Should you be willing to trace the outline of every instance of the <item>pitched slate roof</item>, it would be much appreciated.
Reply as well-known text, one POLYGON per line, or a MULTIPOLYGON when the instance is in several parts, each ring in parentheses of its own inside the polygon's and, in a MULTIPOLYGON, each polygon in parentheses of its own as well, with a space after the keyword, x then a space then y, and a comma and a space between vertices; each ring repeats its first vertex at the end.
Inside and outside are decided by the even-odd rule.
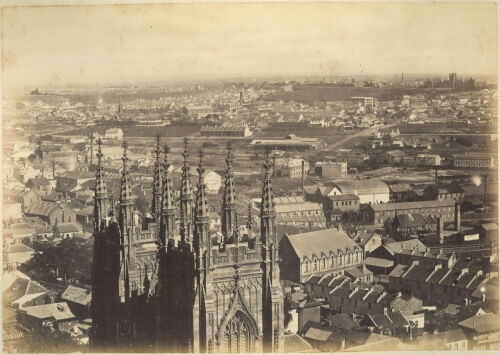
POLYGON ((411 296, 405 297, 407 296, 399 296, 395 297, 391 303, 391 308, 394 310, 399 310, 404 316, 412 315, 416 312, 421 310, 423 302, 419 299, 415 297, 411 296))
POLYGON ((354 321, 348 314, 336 314, 338 315, 333 315, 329 320, 332 327, 348 330, 359 327, 359 323, 354 321))
POLYGON ((29 307, 25 307, 22 311, 33 317, 43 320, 52 318, 59 321, 71 319, 75 318, 74 314, 70 310, 66 302, 58 302, 60 303, 47 304, 29 307))
POLYGON ((286 353, 299 352, 309 352, 313 350, 313 347, 307 341, 297 334, 286 334, 284 337, 284 350, 286 353))
POLYGON ((52 211, 59 207, 57 203, 45 201, 36 201, 31 204, 26 206, 25 207, 25 212, 26 214, 30 214, 48 217, 52 211))
POLYGON ((352 253, 356 250, 362 251, 361 249, 345 232, 334 229, 326 229, 317 231, 285 236, 290 242, 294 250, 301 260, 305 257, 312 261, 314 254, 319 258, 323 252, 327 256, 331 252, 337 256, 340 252, 345 255, 348 250, 352 253))
POLYGON ((373 257, 367 257, 365 260, 365 264, 368 265, 387 268, 391 267, 394 265, 394 261, 385 259, 373 257))
POLYGON ((7 244, 4 249, 4 252, 9 253, 17 253, 34 251, 35 250, 31 248, 25 245, 25 244, 20 243, 18 244, 7 244))
POLYGON ((354 194, 359 196, 361 194, 378 194, 389 193, 389 189, 388 185, 384 182, 380 180, 376 179, 367 179, 363 180, 348 180, 336 182, 335 184, 342 192, 342 194, 354 194))
POLYGON ((70 285, 64 292, 61 296, 62 301, 63 300, 68 301, 82 305, 87 306, 91 301, 92 295, 91 291, 78 287, 70 285))
POLYGON ((426 245, 416 238, 413 238, 408 240, 386 244, 387 249, 391 251, 393 252, 391 253, 397 252, 401 250, 401 246, 404 249, 409 249, 414 250, 414 249, 423 251, 427 249, 426 245))
POLYGON ((474 330, 479 333, 483 333, 491 331, 497 331, 500 329, 499 318, 497 314, 491 313, 484 313, 486 314, 477 315, 469 318, 457 324, 463 327, 474 330))
POLYGON ((22 296, 16 300, 12 302, 12 306, 14 306, 16 304, 20 307, 22 307, 25 303, 30 301, 36 298, 44 295, 48 293, 46 292, 37 292, 39 293, 35 293, 27 294, 22 296))
POLYGON ((393 185, 388 185, 390 192, 406 192, 413 191, 413 188, 409 185, 411 184, 391 184, 393 185))
POLYGON ((277 215, 284 213, 300 212, 305 211, 322 211, 322 207, 321 204, 317 203, 307 202, 302 202, 304 203, 284 204, 280 204, 275 206, 275 211, 277 215))
POLYGON ((344 194, 342 195, 338 195, 328 196, 329 199, 333 201, 338 201, 355 200, 359 200, 359 198, 357 195, 351 194, 344 194))
POLYGON ((429 201, 403 202, 397 203, 391 203, 373 204, 368 206, 376 212, 381 211, 405 210, 409 209, 424 208, 450 207, 455 207, 455 200, 431 200, 429 201))
POLYGON ((75 224, 71 223, 60 223, 55 226, 55 231, 61 233, 73 233, 78 232, 80 231, 78 227, 75 224))
POLYGON ((368 315, 374 325, 378 328, 387 328, 402 327, 409 326, 409 322, 400 311, 393 311, 386 314, 374 314, 368 315))

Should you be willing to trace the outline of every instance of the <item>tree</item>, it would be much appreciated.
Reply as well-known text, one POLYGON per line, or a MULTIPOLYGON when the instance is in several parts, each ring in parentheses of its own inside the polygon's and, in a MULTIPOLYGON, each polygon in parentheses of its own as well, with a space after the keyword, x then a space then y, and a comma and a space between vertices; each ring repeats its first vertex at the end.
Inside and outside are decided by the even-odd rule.
POLYGON ((70 336, 71 334, 47 327, 38 333, 31 333, 19 339, 16 349, 18 353, 58 353, 81 352, 85 351, 87 347, 80 344, 70 336))
POLYGON ((48 281, 55 281, 59 276, 66 282, 89 285, 91 282, 91 267, 93 255, 93 240, 82 240, 78 238, 64 239, 56 245, 48 242, 33 242, 32 246, 36 253, 29 261, 20 267, 21 271, 25 272, 33 278, 48 281))

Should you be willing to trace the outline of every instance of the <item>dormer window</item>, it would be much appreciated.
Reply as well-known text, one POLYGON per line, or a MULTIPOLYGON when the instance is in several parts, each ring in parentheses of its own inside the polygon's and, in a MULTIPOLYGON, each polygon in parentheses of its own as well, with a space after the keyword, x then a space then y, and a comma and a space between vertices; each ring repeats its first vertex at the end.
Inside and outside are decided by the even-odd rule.
POLYGON ((305 260, 304 263, 304 273, 308 273, 309 271, 309 264, 308 260, 305 260))

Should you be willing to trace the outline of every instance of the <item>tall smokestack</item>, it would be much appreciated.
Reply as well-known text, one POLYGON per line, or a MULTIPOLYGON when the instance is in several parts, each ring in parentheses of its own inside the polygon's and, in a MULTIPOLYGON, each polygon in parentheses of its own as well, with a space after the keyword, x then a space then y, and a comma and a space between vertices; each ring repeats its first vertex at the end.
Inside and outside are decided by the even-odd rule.
POLYGON ((302 195, 304 198, 305 200, 305 189, 304 185, 305 173, 305 162, 302 158, 301 172, 302 184, 302 195))
POLYGON ((460 208, 460 204, 461 203, 457 202, 455 204, 455 227, 456 231, 460 232, 461 228, 461 223, 460 208))
POLYGON ((444 244, 444 230, 443 232, 444 227, 443 220, 441 216, 438 216, 437 219, 437 234, 439 238, 439 242, 440 244, 444 244))

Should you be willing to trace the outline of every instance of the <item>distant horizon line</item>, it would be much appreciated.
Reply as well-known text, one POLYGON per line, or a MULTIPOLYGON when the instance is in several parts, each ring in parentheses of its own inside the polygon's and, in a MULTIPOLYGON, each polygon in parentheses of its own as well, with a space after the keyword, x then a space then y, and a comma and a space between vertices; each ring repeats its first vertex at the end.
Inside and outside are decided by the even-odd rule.
MULTIPOLYGON (((27 88, 43 90, 58 89, 66 89, 85 88, 91 86, 97 86, 101 88, 117 86, 163 85, 184 83, 192 85, 198 82, 223 81, 227 82, 236 81, 248 82, 257 80, 260 81, 268 81, 275 80, 284 81, 307 80, 325 80, 344 79, 348 78, 362 80, 376 80, 387 79, 395 81, 400 80, 402 74, 404 80, 410 80, 429 79, 435 77, 442 79, 446 79, 449 74, 456 71, 448 71, 450 72, 428 73, 407 73, 403 72, 387 74, 357 74, 341 73, 333 75, 317 74, 288 74, 286 73, 276 74, 196 74, 191 76, 191 78, 174 77, 162 79, 146 79, 115 81, 83 82, 76 82, 61 84, 52 84, 16 85, 9 86, 13 91, 26 90, 27 88)), ((458 77, 466 79, 470 78, 493 79, 498 79, 498 73, 464 73, 456 72, 458 77)), ((4 95, 7 87, 4 82, 4 95)))

